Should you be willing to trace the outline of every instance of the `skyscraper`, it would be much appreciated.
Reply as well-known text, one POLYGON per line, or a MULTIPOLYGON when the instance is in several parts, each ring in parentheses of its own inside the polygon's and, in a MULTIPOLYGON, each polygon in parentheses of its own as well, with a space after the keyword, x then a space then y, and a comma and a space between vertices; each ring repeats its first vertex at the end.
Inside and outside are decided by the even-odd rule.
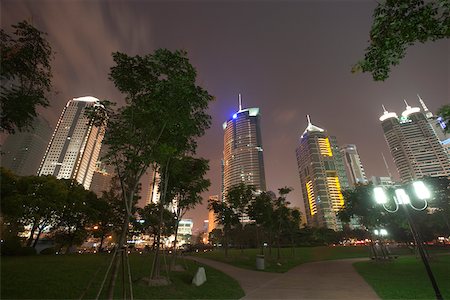
POLYGON ((224 200, 226 194, 230 188, 241 183, 254 186, 257 191, 265 191, 266 187, 263 156, 263 150, 260 123, 260 115, 259 108, 242 108, 241 99, 239 94, 239 110, 227 121, 223 123, 224 135, 224 146, 222 168, 222 200, 224 200))
POLYGON ((428 109, 424 102, 418 94, 419 101, 422 107, 424 113, 431 126, 434 130, 440 142, 450 157, 450 132, 446 132, 445 130, 448 125, 444 122, 440 116, 435 117, 428 109))
POLYGON ((110 190, 113 173, 112 167, 107 165, 104 163, 100 161, 99 160, 96 164, 96 168, 94 171, 89 190, 93 192, 98 196, 102 196, 103 192, 108 191, 110 190))
POLYGON ((85 114, 85 108, 95 106, 101 106, 98 99, 88 96, 69 100, 62 112, 41 164, 38 175, 52 175, 58 178, 74 179, 85 187, 85 189, 89 189, 100 151, 105 129, 105 126, 98 127, 92 124, 85 114))
POLYGON ((357 151, 356 145, 350 144, 341 147, 341 152, 345 162, 347 177, 349 179, 349 183, 352 187, 360 183, 364 184, 368 182, 365 173, 364 169, 362 165, 360 157, 357 151))
POLYGON ((384 111, 383 115, 379 118, 387 142, 402 182, 407 182, 427 176, 433 177, 446 176, 450 176, 450 160, 448 154, 439 140, 435 131, 424 113, 417 107, 410 107, 405 100, 406 108, 399 118, 395 112, 389 112, 383 107, 384 111))
POLYGON ((336 230, 340 230, 342 225, 336 214, 344 204, 344 199, 342 193, 342 189, 348 187, 348 180, 346 177, 344 163, 335 137, 330 135, 323 129, 312 124, 308 115, 308 125, 300 138, 296 153, 299 173, 307 220, 308 225, 314 227, 324 227, 336 230))
POLYGON ((160 197, 160 193, 159 188, 161 180, 160 174, 159 173, 159 169, 156 164, 154 164, 150 173, 151 178, 150 179, 149 187, 148 192, 146 203, 146 205, 151 204, 155 204, 159 203, 160 197))
POLYGON ((16 174, 22 176, 36 175, 40 165, 41 160, 46 150, 47 145, 52 133, 52 129, 47 121, 41 117, 38 117, 33 120, 32 127, 29 131, 19 132, 8 136, 2 148, 1 158, 2 166, 12 171, 16 174))

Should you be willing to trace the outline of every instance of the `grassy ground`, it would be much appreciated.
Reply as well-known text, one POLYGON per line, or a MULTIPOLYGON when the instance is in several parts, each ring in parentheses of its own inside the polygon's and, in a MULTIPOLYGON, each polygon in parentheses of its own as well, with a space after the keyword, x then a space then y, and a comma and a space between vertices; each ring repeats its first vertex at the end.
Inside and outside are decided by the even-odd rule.
MULTIPOLYGON (((355 268, 374 289, 382 299, 434 299, 435 295, 421 260, 413 256, 401 257, 396 260, 381 263, 372 261, 366 262, 359 262, 354 264, 355 268)), ((436 256, 431 259, 430 265, 444 299, 450 299, 450 255, 436 256)))
MULTIPOLYGON (((283 273, 294 267, 303 263, 314 261, 338 259, 362 257, 368 257, 369 253, 369 249, 365 246, 343 247, 331 247, 324 246, 320 247, 302 247, 293 249, 291 248, 280 248, 280 261, 277 260, 277 249, 272 249, 272 253, 270 254, 269 249, 265 249, 265 271, 270 272, 278 272, 283 273)), ((236 249, 229 249, 227 258, 223 250, 218 250, 197 254, 203 257, 227 263, 239 267, 247 269, 256 270, 256 256, 260 253, 260 249, 244 249, 243 251, 236 249)))
MULTIPOLYGON (((92 286, 87 290, 83 299, 91 299, 95 297, 111 256, 104 254, 83 254, 79 255, 34 256, 26 257, 1 257, 1 299, 79 299, 94 276, 92 286)), ((152 259, 151 255, 143 255, 135 254, 130 256, 130 262, 133 281, 134 298, 144 299, 239 299, 245 294, 235 280, 220 272, 205 266, 207 282, 200 287, 196 287, 191 284, 193 276, 199 264, 188 260, 180 262, 188 269, 184 272, 172 272, 170 278, 173 284, 163 287, 148 287, 138 282, 141 277, 149 276, 152 259)), ((121 298, 121 280, 119 276, 116 298, 121 298)), ((164 270, 161 275, 166 275, 164 270)))

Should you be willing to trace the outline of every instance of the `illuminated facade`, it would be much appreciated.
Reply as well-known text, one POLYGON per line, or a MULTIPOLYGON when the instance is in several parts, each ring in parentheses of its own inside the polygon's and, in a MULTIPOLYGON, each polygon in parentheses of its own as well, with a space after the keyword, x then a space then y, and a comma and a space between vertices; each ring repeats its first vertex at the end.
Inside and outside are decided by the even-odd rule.
POLYGON ((396 113, 388 112, 385 108, 383 115, 379 118, 386 140, 400 176, 402 182, 406 182, 428 176, 433 177, 450 176, 450 160, 449 155, 440 141, 432 124, 430 114, 426 109, 424 114, 419 107, 410 107, 405 100, 406 108, 399 118, 396 113))
POLYGON ((83 185, 85 189, 89 189, 95 169, 105 131, 105 126, 98 127, 90 123, 85 113, 86 107, 101 106, 99 100, 93 97, 88 96, 73 99, 68 101, 60 117, 45 154, 37 175, 52 175, 58 178, 73 179, 83 185))
POLYGON ((224 135, 224 145, 222 169, 222 200, 224 200, 226 194, 230 188, 241 183, 254 186, 257 192, 265 191, 266 187, 263 156, 263 150, 260 125, 260 115, 259 108, 249 108, 243 109, 240 103, 239 110, 229 120, 223 123, 224 135))
POLYGON ((364 169, 361 162, 360 157, 357 151, 356 145, 349 144, 341 147, 341 153, 345 163, 346 171, 350 186, 354 186, 357 184, 364 184, 368 182, 365 173, 364 169))
POLYGON ((160 175, 158 171, 158 168, 155 164, 152 168, 151 175, 150 183, 147 201, 146 200, 146 205, 151 204, 151 203, 156 204, 159 202, 160 198, 160 193, 159 188, 161 179, 160 175))
POLYGON ((296 152, 300 180, 302 188, 302 195, 304 200, 306 215, 308 226, 317 227, 326 227, 337 231, 342 229, 342 224, 337 218, 336 214, 344 204, 344 200, 341 189, 348 188, 348 180, 346 176, 343 158, 334 136, 329 136, 325 130, 312 124, 308 115, 308 125, 301 137, 296 152))

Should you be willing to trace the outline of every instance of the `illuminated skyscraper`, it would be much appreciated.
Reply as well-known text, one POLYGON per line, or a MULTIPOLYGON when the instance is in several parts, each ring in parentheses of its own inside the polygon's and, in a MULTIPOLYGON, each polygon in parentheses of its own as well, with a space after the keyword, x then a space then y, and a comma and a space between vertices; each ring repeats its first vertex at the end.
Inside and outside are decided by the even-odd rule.
POLYGON ((152 169, 150 174, 151 178, 150 180, 149 191, 147 197, 146 205, 151 204, 156 204, 159 202, 160 198, 160 193, 159 188, 161 179, 160 174, 159 174, 157 165, 156 164, 152 166, 152 169))
MULTIPOLYGON (((417 107, 410 107, 405 100, 406 108, 399 118, 395 112, 388 112, 385 108, 384 114, 379 118, 386 140, 391 152, 402 182, 407 182, 427 176, 433 177, 446 176, 450 176, 450 162, 449 155, 440 142, 435 130, 426 115, 417 107)), ((426 111, 424 112, 429 115, 430 113, 426 111)))
POLYGON ((88 96, 73 99, 68 101, 60 117, 41 164, 38 175, 52 175, 58 178, 74 179, 85 187, 85 189, 89 189, 100 151, 105 129, 103 126, 99 127, 92 124, 85 114, 86 107, 101 106, 99 100, 93 97, 88 96))
POLYGON ((21 176, 25 176, 36 175, 40 165, 41 160, 45 152, 52 133, 52 129, 46 120, 40 117, 38 117, 33 120, 32 127, 29 131, 19 132, 8 136, 1 150, 1 166, 10 169, 14 173, 21 176))
POLYGON ((308 225, 314 227, 324 227, 336 230, 342 229, 342 224, 335 214, 340 210, 344 203, 344 199, 341 190, 348 187, 348 180, 345 173, 344 163, 335 136, 329 136, 325 130, 312 124, 308 115, 308 125, 300 138, 296 153, 299 173, 307 220, 308 225))
POLYGON ((357 151, 356 145, 350 144, 341 147, 341 152, 344 159, 347 175, 348 180, 349 178, 349 185, 354 186, 359 183, 364 184, 368 182, 365 173, 364 169, 361 162, 360 157, 357 151))
POLYGON ((262 142, 260 124, 260 115, 259 108, 250 108, 242 109, 241 99, 239 94, 239 110, 227 121, 223 123, 224 135, 224 144, 222 174, 222 200, 224 200, 226 194, 230 188, 241 183, 254 186, 257 191, 265 191, 266 187, 264 167, 262 142))

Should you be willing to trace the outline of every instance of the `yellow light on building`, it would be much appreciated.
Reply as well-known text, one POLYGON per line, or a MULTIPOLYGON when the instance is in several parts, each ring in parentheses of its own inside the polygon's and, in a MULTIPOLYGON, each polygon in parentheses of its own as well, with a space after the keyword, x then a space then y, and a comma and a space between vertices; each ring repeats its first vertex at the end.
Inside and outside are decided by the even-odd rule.
POLYGON ((319 146, 321 155, 333 157, 330 142, 328 136, 327 138, 319 138, 318 141, 319 146))
POLYGON ((316 214, 317 213, 317 209, 315 201, 314 192, 312 185, 312 181, 311 180, 306 183, 306 187, 308 198, 310 210, 310 212, 312 216, 316 214))
POLYGON ((333 210, 335 211, 339 211, 342 207, 344 205, 344 201, 339 180, 337 176, 331 176, 327 177, 327 183, 329 190, 333 210))

